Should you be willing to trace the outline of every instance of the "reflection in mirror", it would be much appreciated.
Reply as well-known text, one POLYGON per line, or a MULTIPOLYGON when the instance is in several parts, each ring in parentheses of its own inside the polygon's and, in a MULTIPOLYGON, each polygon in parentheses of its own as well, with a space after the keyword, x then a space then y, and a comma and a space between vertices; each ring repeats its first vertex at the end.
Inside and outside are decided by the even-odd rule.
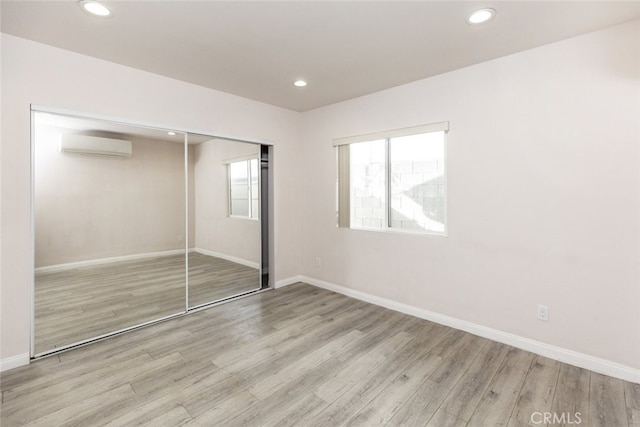
POLYGON ((34 117, 34 220, 35 224, 34 353, 38 354, 185 311, 185 207, 184 134, 170 135, 165 131, 46 113, 35 112, 34 117))
POLYGON ((259 160, 260 145, 216 138, 200 143, 196 141, 189 144, 190 210, 194 215, 189 221, 190 246, 188 259, 189 269, 188 296, 190 308, 260 289, 260 191, 259 160))

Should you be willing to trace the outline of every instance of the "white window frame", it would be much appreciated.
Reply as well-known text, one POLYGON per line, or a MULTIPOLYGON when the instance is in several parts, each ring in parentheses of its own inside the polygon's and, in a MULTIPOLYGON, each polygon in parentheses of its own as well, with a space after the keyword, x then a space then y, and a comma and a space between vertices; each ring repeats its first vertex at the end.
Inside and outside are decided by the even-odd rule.
POLYGON ((448 147, 447 140, 449 128, 449 122, 440 122, 431 124, 356 136, 334 139, 333 144, 337 149, 337 213, 337 225, 341 228, 389 233, 425 235, 441 236, 446 237, 448 233, 448 182, 447 178, 448 170, 448 147), (390 176, 391 172, 390 155, 390 140, 398 137, 422 134, 443 131, 444 167, 444 173, 443 177, 444 185, 444 231, 405 229, 390 226, 391 195, 390 191, 391 187, 390 176), (355 226, 351 225, 352 210, 351 203, 353 199, 350 167, 349 144, 374 141, 385 140, 385 203, 383 228, 372 228, 361 226, 355 226))
POLYGON ((230 159, 223 162, 225 163, 227 170, 227 196, 228 202, 227 207, 228 213, 228 217, 233 218, 257 221, 260 219, 260 177, 260 165, 258 156, 253 155, 230 159), (240 163, 244 162, 247 166, 247 178, 248 209, 249 213, 248 216, 244 215, 238 215, 232 214, 232 191, 231 168, 231 164, 240 163), (258 171, 257 170, 258 188, 258 207, 257 212, 253 212, 253 197, 252 182, 251 161, 253 160, 257 161, 258 171))

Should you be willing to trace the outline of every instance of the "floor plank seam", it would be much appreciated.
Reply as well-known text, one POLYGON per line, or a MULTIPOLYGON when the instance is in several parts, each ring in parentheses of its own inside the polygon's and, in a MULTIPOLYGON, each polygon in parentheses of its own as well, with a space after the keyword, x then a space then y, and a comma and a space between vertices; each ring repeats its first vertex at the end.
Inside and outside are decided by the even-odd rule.
POLYGON ((183 402, 181 402, 176 405, 182 407, 189 416, 192 419, 190 420, 195 420, 197 417, 194 416, 187 408, 183 402))
MULTIPOLYGON (((435 416, 440 408, 447 402, 447 398, 452 394, 458 384, 464 379, 465 379, 465 375, 469 370, 475 361, 480 355, 483 350, 489 345, 489 341, 483 343, 482 347, 477 351, 475 355, 472 359, 468 366, 460 376, 460 377, 453 385, 447 393, 445 397, 438 406, 433 412, 432 416, 427 420, 425 424, 428 424, 435 416)), ((441 363, 445 363, 445 355, 441 363)), ((487 389, 490 383, 490 379, 487 384, 487 389)), ((457 414, 451 414, 454 415, 457 419, 457 414)))
POLYGON ((530 372, 532 371, 532 367, 538 357, 532 357, 527 370, 519 387, 517 395, 512 408, 509 415, 506 420, 507 425, 514 415, 514 411, 515 411, 518 404, 518 401, 522 393, 522 391, 525 385, 530 372))
MULTIPOLYGON (((554 407, 554 404, 560 378, 561 370, 562 366, 558 367, 558 371, 553 392, 551 396, 550 403, 550 407, 549 411, 553 411, 554 407)), ((560 408, 563 412, 564 412, 564 408, 560 408)), ((549 425, 545 426, 548 427, 549 425)))

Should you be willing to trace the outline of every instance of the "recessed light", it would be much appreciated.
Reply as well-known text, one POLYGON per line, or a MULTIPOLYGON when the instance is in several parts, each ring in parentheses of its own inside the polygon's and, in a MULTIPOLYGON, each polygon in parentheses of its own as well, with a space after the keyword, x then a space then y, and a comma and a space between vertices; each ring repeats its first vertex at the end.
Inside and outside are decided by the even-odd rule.
POLYGON ((298 80, 294 82, 294 85, 297 87, 303 87, 307 86, 307 82, 303 80, 298 80))
POLYGON ((79 2, 80 7, 85 11, 93 15, 102 17, 106 17, 111 15, 110 9, 104 4, 97 1, 89 0, 83 0, 79 2))
POLYGON ((177 134, 175 132, 171 131, 167 132, 169 134, 167 135, 174 136, 177 134))
POLYGON ((486 8, 480 9, 473 12, 467 17, 467 22, 470 24, 479 24, 487 22, 491 20, 495 17, 496 13, 495 9, 486 8))

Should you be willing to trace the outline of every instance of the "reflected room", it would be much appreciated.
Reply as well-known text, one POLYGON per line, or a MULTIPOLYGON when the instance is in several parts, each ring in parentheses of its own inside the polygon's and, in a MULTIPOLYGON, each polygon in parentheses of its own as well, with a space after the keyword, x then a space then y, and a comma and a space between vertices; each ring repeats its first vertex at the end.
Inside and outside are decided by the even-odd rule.
POLYGON ((261 145, 215 138, 201 143, 191 142, 190 134, 189 153, 189 164, 194 177, 189 179, 192 205, 189 210, 194 213, 189 222, 190 236, 194 236, 188 254, 189 307, 194 308, 215 301, 246 293, 260 288, 260 260, 261 254, 259 153, 261 145))
POLYGON ((34 355, 42 355, 187 312, 192 309, 260 289, 261 240, 259 155, 261 145, 172 131, 43 112, 33 112, 34 291, 34 355))

